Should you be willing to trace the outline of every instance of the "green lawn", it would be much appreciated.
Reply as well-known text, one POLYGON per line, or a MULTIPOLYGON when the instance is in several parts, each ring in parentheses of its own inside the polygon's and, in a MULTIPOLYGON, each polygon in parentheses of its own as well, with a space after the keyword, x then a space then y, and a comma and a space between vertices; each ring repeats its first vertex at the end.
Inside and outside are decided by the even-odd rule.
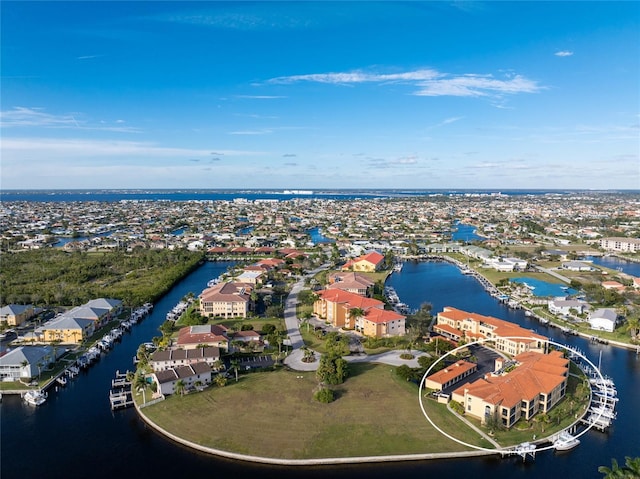
MULTIPOLYGON (((225 388, 212 387, 201 393, 170 397, 161 403, 145 408, 142 412, 162 427, 181 437, 201 445, 241 453, 267 457, 295 459, 376 455, 411 454, 460 451, 466 448, 444 437, 431 426, 423 415, 419 405, 417 386, 398 379, 392 367, 381 365, 362 364, 350 366, 351 375, 344 384, 336 387, 337 400, 330 404, 321 404, 312 399, 313 391, 317 384, 314 372, 303 373, 280 370, 273 372, 242 375, 238 383, 231 379, 225 388)), ((478 435, 464 428, 445 410, 435 408, 433 414, 439 422, 453 421, 450 427, 456 430, 457 438, 478 443, 478 435)))

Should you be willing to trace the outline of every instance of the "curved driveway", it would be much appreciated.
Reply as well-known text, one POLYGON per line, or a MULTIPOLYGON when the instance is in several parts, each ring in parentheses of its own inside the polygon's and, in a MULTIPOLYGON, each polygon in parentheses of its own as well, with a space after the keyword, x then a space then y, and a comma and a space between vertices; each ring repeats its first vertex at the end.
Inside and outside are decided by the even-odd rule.
MULTIPOLYGON (((324 264, 318 268, 309 272, 294 284, 285 302, 284 316, 287 333, 289 339, 293 350, 284 360, 284 364, 294 370, 301 371, 314 371, 317 369, 320 356, 318 352, 314 352, 316 360, 310 363, 303 362, 304 353, 302 349, 304 342, 300 333, 299 325, 299 321, 296 314, 296 308, 298 295, 304 286, 304 282, 307 277, 311 277, 323 270, 328 268, 329 264, 324 264)), ((360 362, 375 362, 398 366, 405 364, 411 368, 419 367, 418 361, 418 357, 427 353, 413 350, 409 352, 415 357, 410 360, 401 359, 400 355, 410 351, 402 350, 396 350, 374 355, 369 355, 363 354, 355 356, 346 356, 344 359, 349 362, 359 363, 360 362)))

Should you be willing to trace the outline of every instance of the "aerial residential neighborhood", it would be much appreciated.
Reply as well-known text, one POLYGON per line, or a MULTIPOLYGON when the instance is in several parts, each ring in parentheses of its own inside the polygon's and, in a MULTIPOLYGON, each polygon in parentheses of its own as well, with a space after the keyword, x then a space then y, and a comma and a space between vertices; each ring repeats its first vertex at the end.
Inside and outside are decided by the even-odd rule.
MULTIPOLYGON (((405 285, 393 280, 425 264, 448 265, 459 279, 474 281, 491 301, 544 328, 616 347, 637 348, 638 277, 598 264, 607 257, 635 260, 630 244, 611 232, 633 234, 640 228, 639 210, 624 210, 626 220, 608 228, 599 227, 599 214, 590 206, 601 197, 589 197, 583 206, 578 198, 571 207, 587 219, 583 228, 555 220, 564 206, 557 196, 456 195, 448 198, 396 199, 384 205, 395 214, 386 217, 383 200, 320 201, 316 200, 211 202, 207 209, 216 215, 196 214, 202 203, 182 203, 181 216, 171 219, 152 202, 145 206, 145 229, 128 229, 140 222, 140 205, 128 212, 128 202, 116 204, 120 216, 136 213, 127 223, 117 224, 101 209, 93 229, 75 230, 73 236, 87 235, 85 240, 71 241, 58 222, 34 224, 20 220, 22 204, 5 205, 3 246, 14 257, 50 254, 62 261, 79 256, 119 254, 121 259, 156 254, 171 262, 171 255, 190 254, 196 269, 207 263, 220 271, 200 289, 187 293, 168 311, 152 341, 141 343, 133 358, 135 369, 124 374, 117 371, 109 397, 112 410, 134 406, 150 412, 160 402, 173 405, 172 398, 212 396, 256 374, 269 375, 281 370, 313 373, 319 383, 313 394, 314 401, 337 402, 334 384, 349 383, 348 371, 368 361, 390 365, 392 373, 425 389, 425 399, 447 407, 447 413, 478 425, 487 441, 505 441, 511 431, 531 428, 534 438, 546 430, 587 425, 608 431, 612 419, 598 421, 585 389, 591 373, 572 350, 559 351, 546 334, 505 319, 456 306, 458 294, 451 292, 449 305, 408 304, 402 299, 415 288, 425 289, 425 272, 405 285), (571 363, 583 370, 570 376, 571 363), (508 213, 496 217, 496 204, 508 213), (547 426, 549 416, 559 425, 547 426), (396 219, 413 215, 412 222, 396 219)), ((4 304, 0 318, 9 346, 0 358, 2 385, 38 391, 62 386, 117 345, 120 337, 151 312, 152 305, 142 296, 82 298, 81 289, 54 293, 36 282, 32 293, 8 291, 7 297, 29 301, 4 304), (50 304, 67 293, 73 305, 50 304), (145 305, 131 304, 137 297, 145 305)), ((43 204, 42 217, 74 217, 86 212, 87 204, 79 203, 70 215, 69 205, 43 204)), ((24 400, 44 404, 47 393, 35 393, 24 400)), ((147 260, 137 262, 136 278, 152 264, 147 260)), ((609 403, 604 412, 613 416, 615 403, 609 403)), ((118 278, 97 280, 106 285, 118 278)))

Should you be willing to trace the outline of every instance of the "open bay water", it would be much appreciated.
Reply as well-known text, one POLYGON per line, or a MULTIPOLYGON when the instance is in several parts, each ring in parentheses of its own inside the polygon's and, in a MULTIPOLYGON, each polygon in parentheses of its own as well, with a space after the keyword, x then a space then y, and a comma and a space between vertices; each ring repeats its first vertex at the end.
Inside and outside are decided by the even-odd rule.
MULTIPOLYGON (((486 195, 499 193, 495 190, 475 190, 469 189, 453 190, 439 189, 417 190, 377 189, 333 189, 329 190, 319 189, 304 194, 294 193, 290 190, 222 189, 122 189, 22 190, 0 189, 0 201, 58 202, 119 201, 205 201, 222 200, 231 201, 238 198, 250 200, 287 200, 296 198, 317 199, 345 199, 434 196, 463 195, 486 195)), ((574 193, 578 190, 537 190, 515 189, 513 190, 502 190, 500 194, 509 196, 530 195, 561 195, 574 193)))
MULTIPOLYGON (((393 273, 388 283, 395 287, 401 299, 413 308, 428 300, 434 307, 434 313, 448 305, 513 321, 583 350, 595 363, 601 350, 603 371, 614 378, 621 400, 618 407, 618 419, 608 433, 590 432, 581 437, 582 444, 572 451, 556 454, 550 451, 538 454, 535 461, 525 463, 517 456, 501 459, 497 457, 331 466, 295 467, 273 466, 234 461, 200 453, 176 444, 148 428, 138 417, 133 409, 111 412, 108 400, 108 391, 116 370, 132 369, 132 359, 139 344, 159 334, 157 328, 164 320, 166 314, 187 292, 199 293, 209 280, 224 272, 230 263, 206 263, 179 283, 155 305, 153 312, 95 365, 57 392, 51 391, 49 401, 39 408, 27 406, 17 397, 4 396, 0 408, 0 472, 3 479, 40 477, 50 479, 137 477, 173 478, 180 477, 236 477, 332 479, 363 478, 371 479, 440 477, 455 478, 471 475, 476 479, 539 478, 602 478, 597 466, 611 464, 611 457, 624 463, 624 455, 640 456, 640 410, 637 406, 637 396, 640 392, 640 359, 634 352, 602 345, 595 345, 576 337, 564 338, 558 331, 540 326, 521 312, 508 309, 486 293, 474 278, 463 275, 452 265, 445 263, 406 263, 401 273, 393 273)), ((186 415, 184 421, 198 421, 197 417, 186 415)))

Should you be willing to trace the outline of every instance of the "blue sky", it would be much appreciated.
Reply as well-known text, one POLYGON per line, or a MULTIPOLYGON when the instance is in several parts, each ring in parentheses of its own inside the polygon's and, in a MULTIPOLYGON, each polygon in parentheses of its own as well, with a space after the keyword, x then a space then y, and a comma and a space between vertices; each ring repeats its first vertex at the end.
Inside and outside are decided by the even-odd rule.
POLYGON ((640 2, 446 2, 54 2, 1 2, 1 188, 447 188, 640 189, 640 2))

